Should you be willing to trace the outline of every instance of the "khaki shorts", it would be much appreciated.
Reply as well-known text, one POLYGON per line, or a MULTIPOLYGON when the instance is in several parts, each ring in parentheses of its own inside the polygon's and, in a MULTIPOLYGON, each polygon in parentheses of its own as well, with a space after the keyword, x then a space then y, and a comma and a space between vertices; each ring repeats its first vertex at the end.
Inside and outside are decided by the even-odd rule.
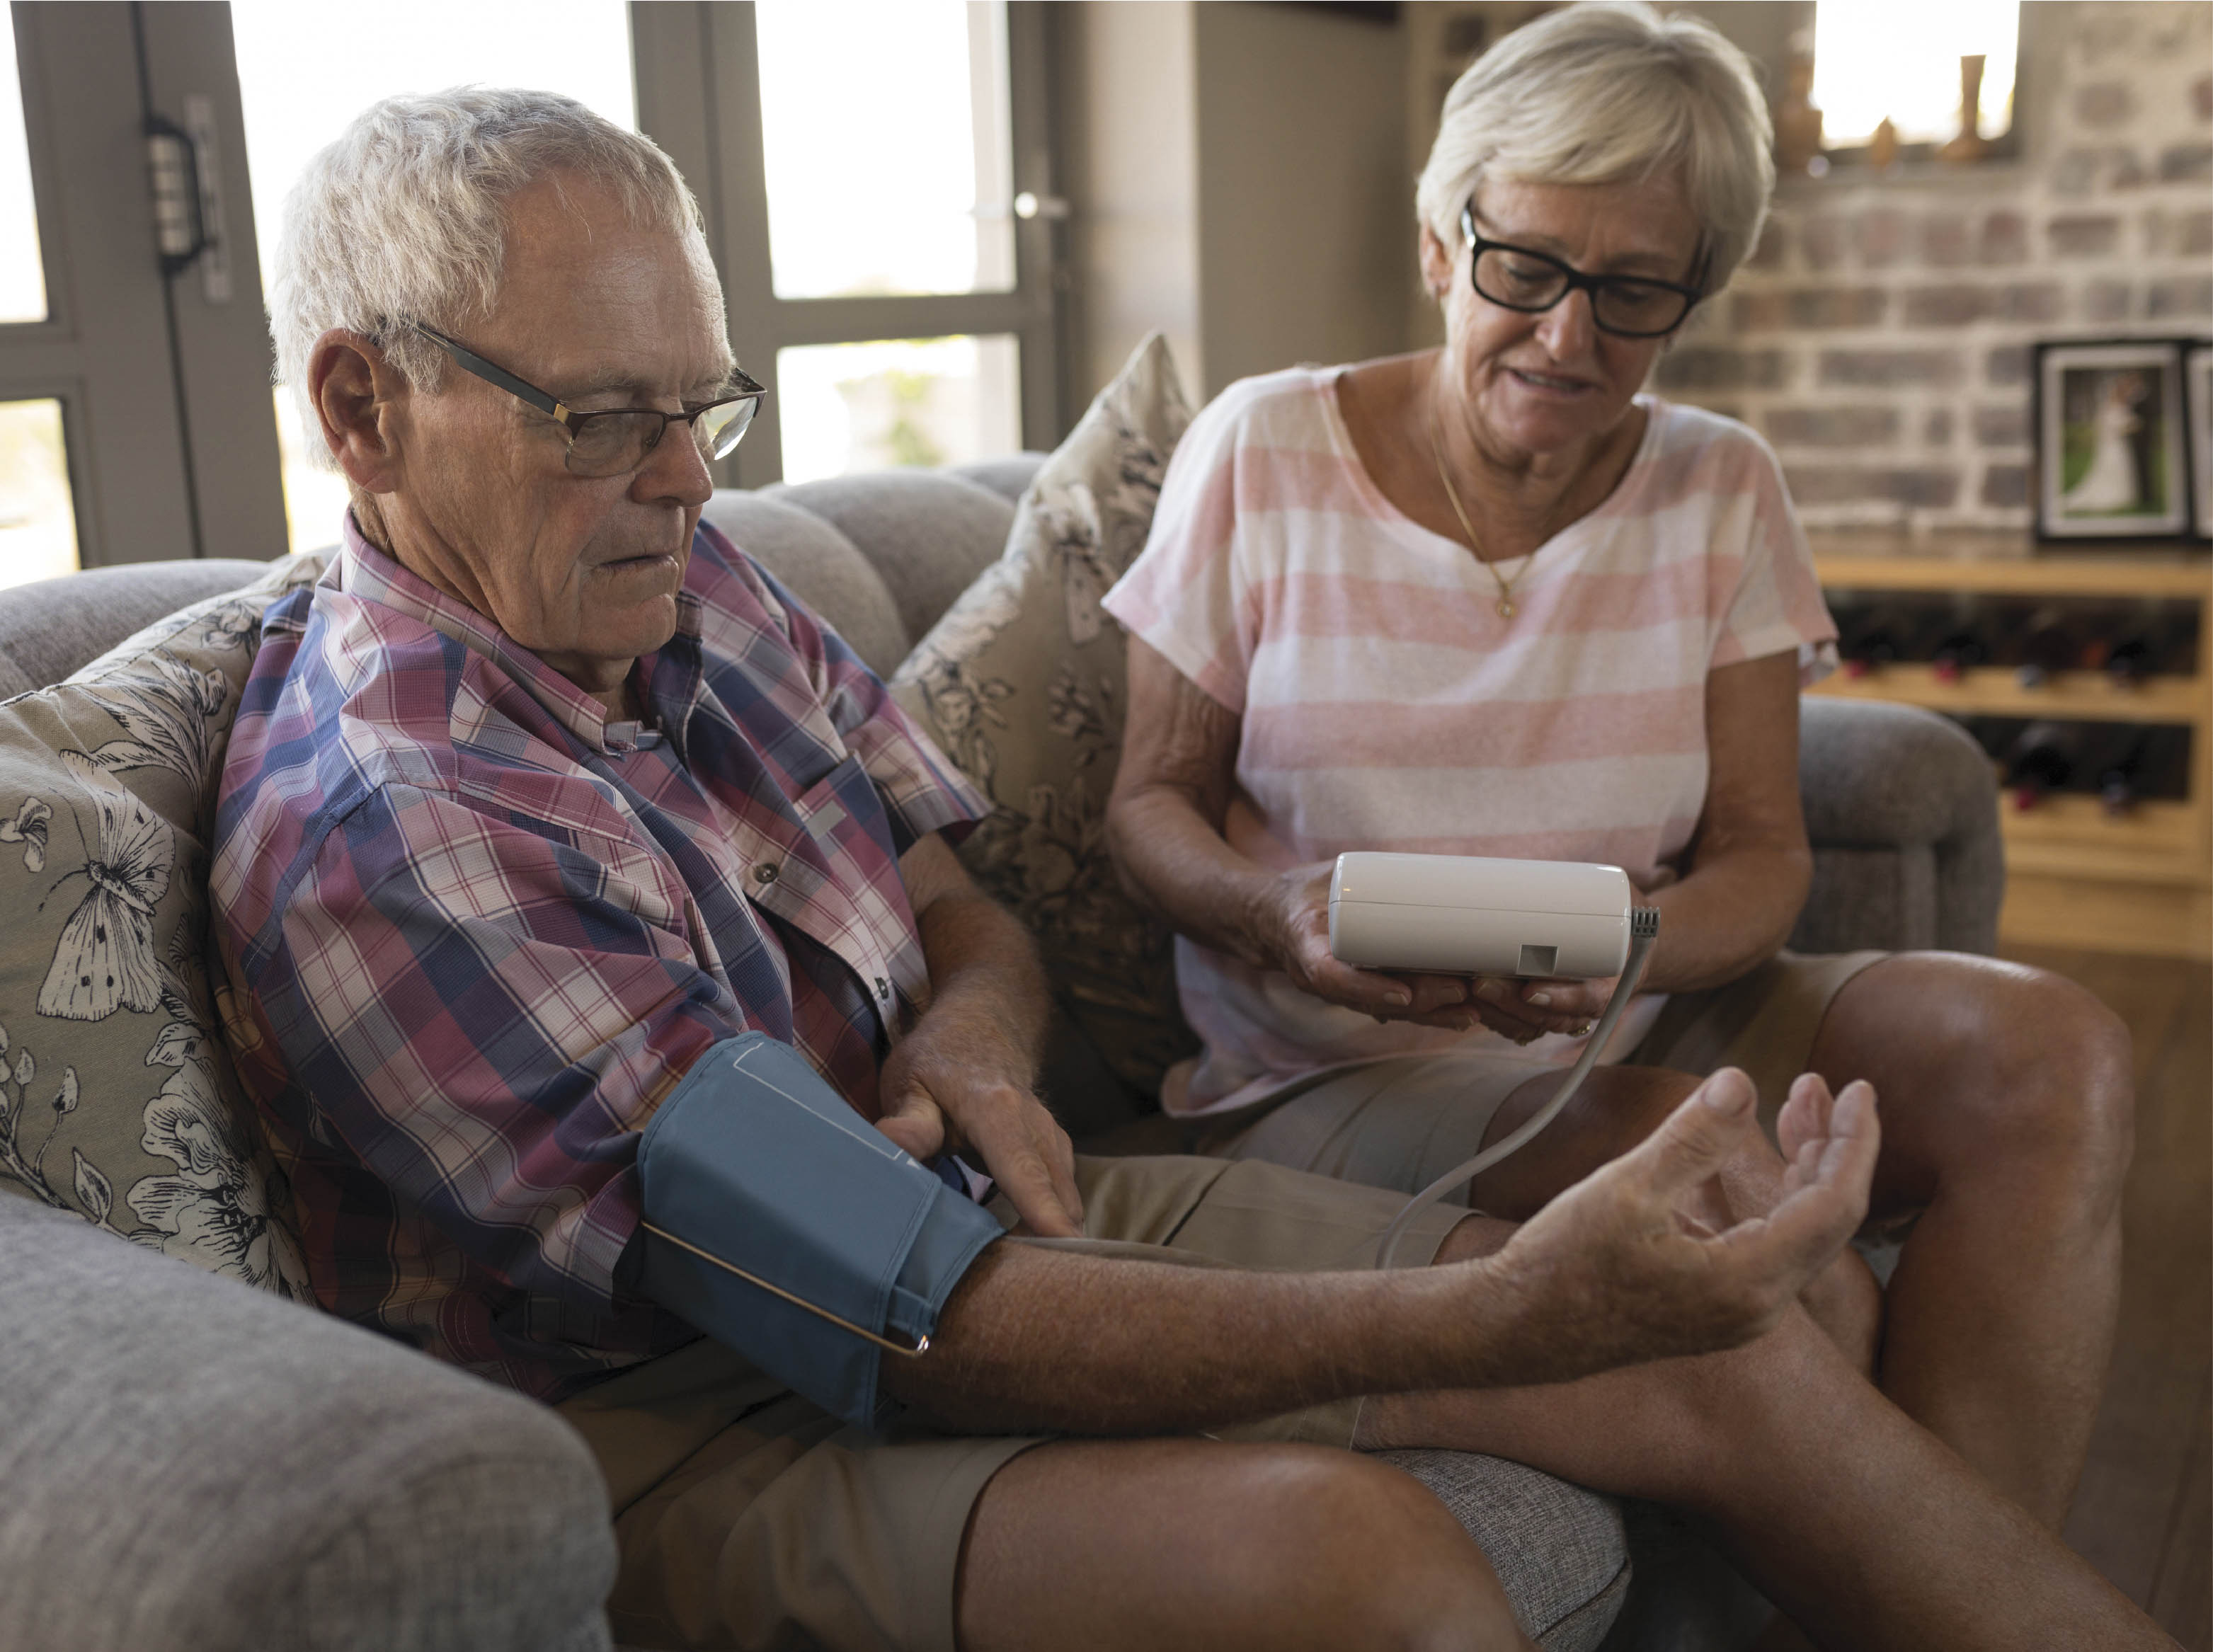
MULTIPOLYGON (((1558 1068, 1506 1053, 1482 1052, 1396 1056, 1302 1079, 1245 1108, 1186 1125, 1188 1151, 1241 1161, 1255 1158, 1338 1179, 1405 1192, 1417 1191, 1475 1155, 1496 1113, 1521 1085, 1558 1068)), ((1752 1078, 1759 1094, 1761 1122, 1771 1137, 1789 1084, 1804 1069, 1828 1005, 1848 980, 1891 954, 1879 951, 1802 956, 1785 950, 1737 980, 1717 988, 1671 996, 1652 1028, 1624 1064, 1665 1068, 1703 1076, 1723 1066, 1739 1066, 1752 1078)))
MULTIPOLYGON (((717 1344, 704 1340, 616 1375, 558 1408, 595 1452, 609 1485, 622 1565, 608 1606, 617 1641, 655 1648, 787 1648, 801 1637, 838 1649, 954 1649, 956 1569, 972 1508, 997 1470, 1042 1438, 949 1436, 911 1423, 877 1436, 841 1423, 717 1344)), ((1309 1271, 1366 1267, 1403 1201, 1395 1196, 1256 1161, 1158 1157, 1077 1160, 1088 1239, 1019 1242, 1189 1265, 1309 1271)), ((1361 1402, 1353 1399, 1219 1432, 1222 1438, 1350 1445, 1361 1402)), ((1466 1210, 1427 1211, 1401 1247, 1402 1266, 1427 1262, 1466 1210)), ((1011 1226, 1013 1212, 995 1200, 993 1210, 1011 1226)))

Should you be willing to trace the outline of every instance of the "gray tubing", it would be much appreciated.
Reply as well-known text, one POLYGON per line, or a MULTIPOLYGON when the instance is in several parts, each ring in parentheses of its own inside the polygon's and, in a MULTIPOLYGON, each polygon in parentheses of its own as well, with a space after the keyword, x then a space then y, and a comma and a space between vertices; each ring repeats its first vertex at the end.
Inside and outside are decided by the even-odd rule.
POLYGON ((1451 1191, 1526 1145, 1552 1123, 1566 1106, 1596 1063, 1641 980, 1660 925, 1657 909, 1638 908, 1631 911, 1631 942, 1623 972, 1595 1029, 1568 1078, 1543 1108, 1508 1137, 1442 1176, 1410 1199, 1384 1234, 1375 1266, 1387 1269, 1408 1225, 1421 1212, 1451 1191))

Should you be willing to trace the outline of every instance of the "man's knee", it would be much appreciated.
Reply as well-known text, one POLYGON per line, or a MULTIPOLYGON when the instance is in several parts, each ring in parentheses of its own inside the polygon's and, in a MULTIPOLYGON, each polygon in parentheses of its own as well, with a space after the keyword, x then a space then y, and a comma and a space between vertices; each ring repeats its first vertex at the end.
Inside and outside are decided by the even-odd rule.
POLYGON ((1415 1479, 1394 1468, 1350 1452, 1317 1450, 1291 1454, 1280 1471, 1289 1481, 1270 1502, 1265 1529, 1251 1534, 1280 1568, 1283 1586, 1308 1598, 1308 1610, 1333 1626, 1333 1633, 1316 1637, 1329 1643, 1430 1652, 1521 1652, 1531 1645, 1518 1628, 1504 1590, 1479 1548, 1440 1502, 1415 1479))

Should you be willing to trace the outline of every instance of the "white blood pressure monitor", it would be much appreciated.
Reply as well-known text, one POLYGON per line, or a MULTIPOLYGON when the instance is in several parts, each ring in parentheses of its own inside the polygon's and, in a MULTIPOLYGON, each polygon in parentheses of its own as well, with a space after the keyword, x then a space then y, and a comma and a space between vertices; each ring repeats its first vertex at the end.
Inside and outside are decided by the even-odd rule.
POLYGON ((1634 907, 1634 888, 1621 869, 1597 864, 1376 852, 1347 852, 1337 857, 1328 896, 1331 949, 1340 961, 1372 969, 1502 977, 1593 978, 1619 977, 1610 999, 1571 1070, 1545 1106, 1509 1135, 1434 1181, 1407 1203, 1381 1241, 1375 1266, 1388 1267, 1409 1223, 1420 1210, 1525 1144, 1558 1116, 1592 1069, 1641 980, 1660 926, 1657 910, 1634 907))
POLYGON ((1630 952, 1634 888, 1620 868, 1590 863, 1380 852, 1348 852, 1337 857, 1328 895, 1330 949, 1343 962, 1381 970, 1526 978, 1600 978, 1621 975, 1630 952))

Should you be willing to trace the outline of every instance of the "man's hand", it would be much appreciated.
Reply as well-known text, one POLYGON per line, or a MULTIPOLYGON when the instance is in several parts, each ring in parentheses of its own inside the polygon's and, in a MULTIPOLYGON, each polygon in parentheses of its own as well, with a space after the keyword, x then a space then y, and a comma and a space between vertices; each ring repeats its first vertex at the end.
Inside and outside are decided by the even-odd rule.
POLYGON ((1833 1100, 1819 1077, 1801 1076, 1783 1113, 1779 1131, 1789 1162, 1779 1201, 1768 1212, 1719 1230, 1688 1213, 1693 1206, 1715 1207, 1701 1192, 1756 1125, 1753 1087, 1742 1072, 1726 1068, 1710 1076, 1644 1143, 1564 1192, 1521 1228, 1489 1262, 1521 1303, 1513 1328, 1515 1383, 1563 1381, 1620 1365, 1734 1346, 1771 1330, 1809 1279, 1838 1253, 1864 1218, 1880 1136, 1872 1088, 1856 1082, 1833 1100))
POLYGON ((942 838, 930 832, 902 855, 899 869, 917 920, 931 984, 928 1006, 914 1027, 895 1045, 879 1076, 880 1131, 918 1159, 970 1149, 1003 1189, 1030 1232, 1057 1237, 1081 1236, 1082 1205, 1074 1184, 1072 1145, 1030 1088, 1050 1003, 1035 947, 1017 920, 978 891, 942 838))
POLYGON ((1082 1203, 1075 1185, 1072 1143, 1021 1076, 1011 1076, 1006 1040, 988 1018, 966 1017, 947 1005, 930 1011, 894 1048, 880 1075, 881 1131, 918 1159, 929 1160, 944 1152, 970 1152, 996 1180, 1032 1232, 1051 1237, 1082 1236, 1082 1203))

